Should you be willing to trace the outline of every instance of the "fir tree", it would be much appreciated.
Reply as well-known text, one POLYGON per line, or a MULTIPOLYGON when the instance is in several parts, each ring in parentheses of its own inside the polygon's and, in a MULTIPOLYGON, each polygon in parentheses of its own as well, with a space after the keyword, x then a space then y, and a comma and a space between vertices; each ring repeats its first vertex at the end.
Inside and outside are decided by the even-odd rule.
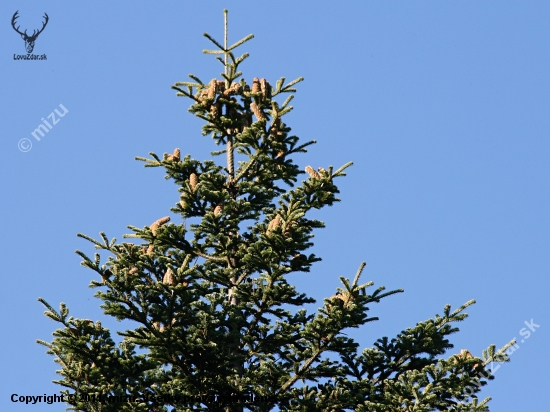
POLYGON ((360 352, 358 343, 343 333, 347 328, 355 328, 378 319, 369 315, 369 305, 403 290, 385 291, 382 286, 372 291, 372 282, 360 283, 364 262, 352 280, 340 276, 341 287, 312 315, 302 307, 315 301, 286 282, 289 272, 308 272, 319 257, 305 252, 310 248, 313 229, 322 228, 324 223, 307 217, 312 209, 320 209, 338 202, 336 180, 352 162, 337 169, 306 166, 307 178, 296 185, 302 172, 293 161, 294 154, 304 152, 315 140, 301 145, 282 119, 291 109, 294 87, 302 78, 286 83, 283 77, 272 85, 263 78, 247 83, 238 68, 249 54, 236 57, 234 50, 254 36, 250 35, 227 47, 227 14, 223 45, 205 33, 217 49, 204 51, 215 56, 225 66, 221 78, 205 82, 190 74, 191 82, 178 82, 172 88, 192 101, 189 111, 205 121, 201 134, 210 136, 223 149, 212 155, 227 154, 223 167, 213 161, 199 162, 188 155, 182 158, 179 148, 161 158, 152 152, 150 159, 138 157, 148 167, 163 167, 181 194, 171 211, 183 221, 179 223, 166 216, 143 228, 129 226, 137 243, 118 243, 101 232, 101 241, 78 234, 111 255, 103 265, 97 252, 93 260, 79 250, 83 265, 98 273, 102 280, 91 282, 106 314, 121 320, 133 320, 136 328, 118 332, 123 341, 116 346, 108 329, 99 322, 71 317, 63 302, 58 312, 43 299, 38 299, 47 307, 46 316, 61 324, 51 343, 40 341, 61 367, 61 379, 53 381, 63 386, 70 411, 268 411, 272 410, 323 411, 484 411, 489 398, 479 402, 476 393, 493 378, 489 371, 491 363, 510 361, 505 350, 515 343, 511 342, 497 352, 493 344, 478 358, 466 350, 443 357, 453 346, 447 338, 459 330, 453 325, 467 317, 463 310, 475 301, 470 301, 453 311, 448 304, 440 315, 407 329, 392 339, 382 338, 360 352), (235 166, 234 153, 245 159, 235 166))

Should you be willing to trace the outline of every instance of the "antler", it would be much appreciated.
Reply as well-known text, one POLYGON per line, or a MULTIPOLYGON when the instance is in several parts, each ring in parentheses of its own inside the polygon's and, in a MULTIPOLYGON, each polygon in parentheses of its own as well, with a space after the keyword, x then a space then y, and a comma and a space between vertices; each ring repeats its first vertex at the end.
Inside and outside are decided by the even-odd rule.
POLYGON ((26 29, 24 33, 23 33, 19 31, 19 26, 16 28, 15 26, 16 20, 19 16, 18 15, 18 11, 16 11, 12 18, 12 26, 16 32, 23 36, 27 36, 26 31, 26 29))
POLYGON ((35 38, 43 31, 47 24, 49 20, 47 13, 44 13, 45 23, 44 21, 43 26, 38 32, 34 31, 33 30, 33 35, 31 37, 35 38))

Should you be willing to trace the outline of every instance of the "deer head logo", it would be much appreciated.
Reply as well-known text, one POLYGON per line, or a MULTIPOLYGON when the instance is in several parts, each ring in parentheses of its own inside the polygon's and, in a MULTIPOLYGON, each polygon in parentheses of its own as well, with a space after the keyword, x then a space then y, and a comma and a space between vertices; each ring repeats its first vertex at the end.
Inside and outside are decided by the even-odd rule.
POLYGON ((43 31, 47 24, 49 19, 48 15, 45 12, 44 16, 45 20, 41 29, 39 30, 34 30, 32 35, 28 35, 26 29, 23 33, 19 29, 20 26, 15 27, 16 21, 18 17, 18 11, 16 11, 12 18, 12 26, 17 33, 21 35, 21 36, 25 42, 25 46, 28 54, 33 52, 35 42, 39 34, 43 31))

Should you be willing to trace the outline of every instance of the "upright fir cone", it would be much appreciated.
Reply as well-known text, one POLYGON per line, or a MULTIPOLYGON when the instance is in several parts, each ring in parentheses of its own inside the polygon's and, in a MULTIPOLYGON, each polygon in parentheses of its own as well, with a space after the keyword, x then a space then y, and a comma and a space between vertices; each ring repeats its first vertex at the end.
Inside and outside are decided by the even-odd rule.
POLYGON ((262 78, 260 81, 260 87, 262 95, 262 100, 265 100, 270 98, 270 86, 266 79, 262 78))
POLYGON ((168 268, 163 278, 163 283, 168 285, 172 286, 176 285, 176 281, 175 276, 173 272, 170 268, 168 268))
POLYGON ((147 249, 146 254, 148 255, 152 255, 154 251, 154 245, 152 244, 150 244, 147 249))
POLYGON ((251 93, 254 94, 259 93, 261 90, 260 82, 258 78, 254 78, 253 81, 251 93))
POLYGON ((191 173, 190 178, 190 187, 192 192, 194 192, 198 183, 198 178, 196 174, 195 173, 191 173))
POLYGON ((153 235, 156 236, 158 228, 159 228, 163 225, 169 221, 170 221, 170 217, 168 216, 161 218, 154 222, 150 227, 151 230, 153 235))
POLYGON ((238 94, 240 90, 241 86, 239 83, 235 82, 233 83, 232 83, 231 87, 223 92, 223 95, 228 97, 229 96, 234 94, 238 94))
POLYGON ((181 153, 179 148, 175 148, 173 154, 173 160, 176 161, 180 161, 180 155, 181 153))
POLYGON ((306 166, 305 170, 310 176, 311 177, 315 179, 320 179, 321 177, 318 172, 314 170, 310 165, 306 166))
POLYGON ((210 83, 209 87, 207 91, 207 98, 213 100, 215 97, 217 89, 217 80, 215 79, 213 79, 210 83))
POLYGON ((179 148, 175 148, 173 153, 167 156, 166 160, 171 161, 180 161, 180 150, 179 148))
POLYGON ((270 236, 271 232, 277 228, 280 224, 281 220, 281 217, 278 215, 276 215, 274 219, 272 219, 268 225, 267 231, 266 232, 267 236, 270 236))
POLYGON ((128 272, 129 275, 132 275, 138 272, 138 268, 136 267, 132 267, 128 272))
POLYGON ((214 214, 215 216, 219 216, 222 212, 223 211, 223 207, 222 204, 218 204, 215 208, 214 210, 214 214))
POLYGON ((344 305, 344 307, 347 307, 349 303, 353 301, 354 300, 350 293, 348 292, 346 292, 343 294, 339 292, 339 293, 336 294, 330 297, 330 300, 334 301, 335 299, 339 299, 343 301, 344 305))
POLYGON ((218 116, 219 112, 218 106, 215 102, 214 104, 211 104, 210 109, 210 113, 212 117, 216 118, 218 116))
POLYGON ((260 109, 255 102, 250 103, 250 107, 258 120, 258 121, 263 120, 265 120, 265 115, 260 109))

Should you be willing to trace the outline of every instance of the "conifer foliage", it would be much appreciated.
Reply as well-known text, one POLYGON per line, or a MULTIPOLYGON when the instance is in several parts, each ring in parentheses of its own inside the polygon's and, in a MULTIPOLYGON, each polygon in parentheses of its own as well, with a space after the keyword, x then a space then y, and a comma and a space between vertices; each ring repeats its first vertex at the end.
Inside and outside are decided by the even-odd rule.
POLYGON ((181 193, 171 210, 173 216, 153 217, 151 225, 143 228, 129 226, 136 243, 118 243, 101 232, 99 240, 80 234, 110 256, 102 265, 99 253, 92 259, 79 250, 83 265, 98 273, 99 279, 91 282, 106 314, 121 320, 132 320, 136 328, 117 332, 122 343, 115 344, 110 331, 99 322, 71 317, 64 303, 56 310, 40 297, 47 309, 45 315, 61 324, 51 343, 39 340, 60 366, 58 384, 75 397, 67 398, 71 411, 268 411, 272 410, 317 411, 486 411, 488 398, 480 402, 476 395, 492 376, 488 370, 491 363, 508 361, 505 351, 513 342, 496 352, 493 344, 480 358, 466 351, 442 357, 452 346, 448 336, 458 331, 454 324, 466 318, 464 310, 473 300, 453 311, 448 304, 442 314, 406 330, 393 339, 381 338, 371 347, 359 351, 359 344, 343 332, 378 319, 370 315, 369 306, 402 290, 387 291, 359 281, 365 265, 361 264, 353 280, 340 276, 341 285, 333 296, 325 299, 317 313, 309 314, 302 306, 316 301, 286 282, 288 273, 307 272, 320 258, 306 251, 312 246, 313 230, 325 226, 321 221, 308 218, 312 209, 320 209, 338 202, 336 181, 352 163, 336 169, 306 166, 304 173, 293 161, 295 153, 303 153, 315 140, 301 144, 284 121, 300 78, 288 83, 284 77, 271 84, 268 80, 256 77, 249 83, 238 69, 248 54, 235 57, 235 49, 253 37, 249 36, 227 47, 227 13, 223 45, 205 33, 216 49, 204 51, 215 56, 225 66, 221 78, 205 82, 190 74, 191 81, 174 84, 177 95, 191 99, 190 112, 205 122, 201 134, 211 136, 220 149, 212 155, 226 154, 221 165, 213 161, 200 162, 187 155, 182 158, 179 148, 161 158, 152 152, 149 158, 137 157, 148 167, 162 167, 181 193))

